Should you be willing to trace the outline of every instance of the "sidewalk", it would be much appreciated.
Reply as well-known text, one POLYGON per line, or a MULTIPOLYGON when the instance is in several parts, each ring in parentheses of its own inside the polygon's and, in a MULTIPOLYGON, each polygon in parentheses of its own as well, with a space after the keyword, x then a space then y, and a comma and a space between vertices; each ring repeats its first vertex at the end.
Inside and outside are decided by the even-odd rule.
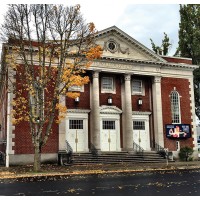
POLYGON ((168 163, 145 163, 123 164, 99 164, 93 165, 65 166, 60 166, 52 164, 46 164, 41 166, 41 172, 37 173, 33 172, 33 167, 32 165, 22 166, 13 166, 8 168, 1 166, 0 167, 0 179, 29 177, 52 176, 84 175, 85 174, 104 174, 108 173, 137 172, 147 171, 166 170, 190 169, 200 169, 200 161, 195 161, 181 162, 175 161, 177 162, 171 162, 167 164, 168 163))

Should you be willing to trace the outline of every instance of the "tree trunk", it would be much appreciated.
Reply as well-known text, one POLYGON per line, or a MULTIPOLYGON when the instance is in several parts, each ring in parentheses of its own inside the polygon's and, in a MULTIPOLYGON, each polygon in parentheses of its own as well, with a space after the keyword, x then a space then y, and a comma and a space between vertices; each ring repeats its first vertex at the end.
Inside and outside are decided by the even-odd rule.
POLYGON ((35 148, 34 151, 35 149, 34 160, 34 164, 33 168, 35 172, 36 172, 40 171, 41 165, 41 149, 39 145, 39 141, 38 140, 35 144, 35 148))

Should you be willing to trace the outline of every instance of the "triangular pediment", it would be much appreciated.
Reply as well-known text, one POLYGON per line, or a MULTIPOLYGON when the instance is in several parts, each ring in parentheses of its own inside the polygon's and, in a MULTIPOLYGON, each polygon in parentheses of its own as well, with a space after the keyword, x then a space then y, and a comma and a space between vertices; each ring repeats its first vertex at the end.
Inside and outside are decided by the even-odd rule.
POLYGON ((138 60, 145 61, 162 62, 166 62, 165 60, 151 50, 146 47, 130 36, 115 26, 110 27, 99 32, 96 36, 96 43, 100 45, 103 49, 103 53, 102 57, 117 58, 123 59, 138 60))
POLYGON ((122 110, 121 110, 115 106, 101 106, 100 109, 100 113, 103 114, 121 114, 122 112, 122 110))

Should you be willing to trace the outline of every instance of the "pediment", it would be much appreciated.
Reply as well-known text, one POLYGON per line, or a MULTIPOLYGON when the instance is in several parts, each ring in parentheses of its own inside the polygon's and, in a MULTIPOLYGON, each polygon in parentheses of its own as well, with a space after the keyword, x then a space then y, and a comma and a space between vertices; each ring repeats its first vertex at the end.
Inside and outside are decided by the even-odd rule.
POLYGON ((138 60, 145 61, 162 62, 166 62, 166 60, 165 60, 151 50, 146 47, 130 36, 115 26, 108 28, 99 32, 96 36, 96 43, 100 45, 103 49, 103 53, 102 57, 117 58, 123 59, 138 60))
POLYGON ((122 112, 123 111, 115 106, 101 106, 100 109, 100 113, 103 114, 121 114, 122 112))

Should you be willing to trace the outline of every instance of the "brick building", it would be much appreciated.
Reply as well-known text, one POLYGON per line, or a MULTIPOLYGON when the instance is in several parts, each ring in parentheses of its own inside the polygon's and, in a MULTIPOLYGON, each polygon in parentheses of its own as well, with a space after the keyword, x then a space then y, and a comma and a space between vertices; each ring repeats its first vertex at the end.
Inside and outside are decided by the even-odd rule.
MULTIPOLYGON (((186 58, 161 56, 156 54, 128 35, 118 28, 114 26, 99 32, 96 36, 96 43, 102 46, 103 52, 101 59, 94 61, 92 65, 87 72, 90 78, 90 83, 82 87, 71 88, 71 90, 80 91, 80 98, 75 100, 66 97, 65 103, 68 109, 66 118, 58 125, 54 124, 53 132, 42 152, 42 161, 56 160, 58 152, 66 148, 66 141, 70 145, 74 152, 87 152, 94 148, 99 152, 104 152, 111 151, 115 152, 122 151, 134 152, 133 142, 140 146, 146 151, 152 151, 156 144, 173 151, 175 158, 182 146, 191 146, 197 154, 196 129, 193 84, 193 70, 199 67, 192 65, 191 59, 186 58)), ((10 118, 10 114, 12 107, 10 103, 13 97, 13 93, 7 93, 5 83, 0 86, 0 108, 1 112, 0 117, 1 128, 0 137, 0 141, 6 141, 6 149, 5 144, 1 144, 0 151, 4 151, 7 155, 7 161, 9 164, 30 163, 33 159, 33 146, 31 140, 31 136, 27 134, 28 124, 24 123, 17 125, 13 125, 10 118)), ((3 50, 2 58, 5 56, 3 50)))

